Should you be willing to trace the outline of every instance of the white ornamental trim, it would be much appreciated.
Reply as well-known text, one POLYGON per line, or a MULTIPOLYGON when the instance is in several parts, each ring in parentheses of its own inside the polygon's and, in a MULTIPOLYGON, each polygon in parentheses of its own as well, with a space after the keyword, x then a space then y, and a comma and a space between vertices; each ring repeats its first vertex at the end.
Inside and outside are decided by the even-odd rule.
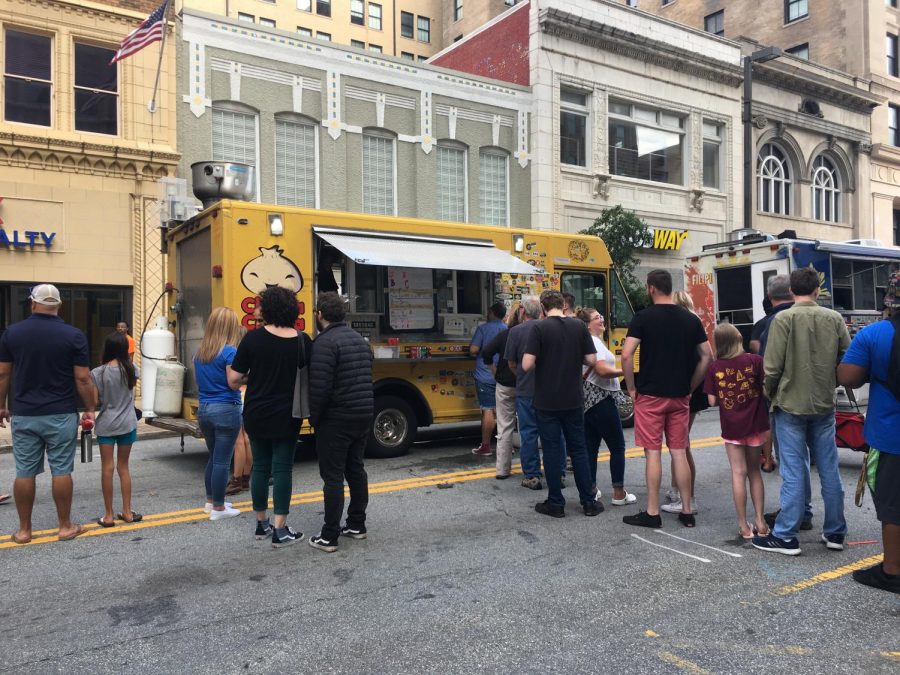
POLYGON ((189 41, 188 48, 189 55, 188 62, 188 87, 189 93, 182 97, 183 102, 188 103, 191 111, 198 118, 202 116, 207 108, 211 106, 211 100, 206 97, 205 60, 205 45, 201 42, 189 41))

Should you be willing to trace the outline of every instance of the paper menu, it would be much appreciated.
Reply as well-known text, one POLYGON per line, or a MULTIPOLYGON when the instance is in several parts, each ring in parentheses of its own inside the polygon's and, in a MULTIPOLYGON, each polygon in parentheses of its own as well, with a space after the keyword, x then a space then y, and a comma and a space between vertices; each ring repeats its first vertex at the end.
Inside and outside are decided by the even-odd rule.
POLYGON ((435 316, 434 291, 431 269, 401 267, 387 267, 387 273, 389 308, 389 325, 396 330, 428 330, 434 328, 435 316))

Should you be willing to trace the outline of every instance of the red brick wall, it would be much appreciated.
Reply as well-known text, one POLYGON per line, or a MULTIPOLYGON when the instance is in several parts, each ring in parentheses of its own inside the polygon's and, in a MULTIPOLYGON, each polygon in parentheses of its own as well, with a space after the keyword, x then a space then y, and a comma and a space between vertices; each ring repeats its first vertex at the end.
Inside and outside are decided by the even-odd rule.
POLYGON ((486 29, 458 43, 442 55, 430 62, 431 64, 476 75, 527 86, 529 85, 529 2, 520 4, 510 15, 486 29))

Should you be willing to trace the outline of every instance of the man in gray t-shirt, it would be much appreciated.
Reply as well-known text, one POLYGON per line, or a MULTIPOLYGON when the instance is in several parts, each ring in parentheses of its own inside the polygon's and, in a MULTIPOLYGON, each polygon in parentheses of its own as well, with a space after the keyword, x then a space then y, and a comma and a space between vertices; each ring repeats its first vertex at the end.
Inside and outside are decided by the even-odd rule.
POLYGON ((521 306, 524 314, 522 323, 510 329, 504 358, 509 362, 509 367, 516 375, 516 410, 518 421, 518 428, 521 440, 520 453, 521 464, 524 477, 522 483, 524 487, 536 490, 543 490, 541 464, 537 441, 538 433, 533 403, 534 393, 534 370, 526 372, 520 367, 528 337, 537 320, 542 317, 542 310, 538 297, 530 296, 524 299, 521 306))

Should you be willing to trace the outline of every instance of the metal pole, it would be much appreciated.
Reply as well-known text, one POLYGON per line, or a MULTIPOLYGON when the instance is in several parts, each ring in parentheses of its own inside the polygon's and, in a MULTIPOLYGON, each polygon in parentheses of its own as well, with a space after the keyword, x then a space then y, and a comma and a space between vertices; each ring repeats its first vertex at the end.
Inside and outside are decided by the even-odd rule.
POLYGON ((172 4, 172 0, 167 0, 166 6, 162 18, 162 24, 163 33, 162 37, 155 81, 151 99, 148 104, 148 109, 151 114, 156 113, 156 95, 158 90, 165 45, 167 40, 168 28, 168 18, 169 8, 172 4))
POLYGON ((752 60, 749 55, 743 57, 743 110, 742 114, 743 132, 743 228, 752 228, 752 216, 753 200, 752 185, 753 181, 752 122, 752 60))

